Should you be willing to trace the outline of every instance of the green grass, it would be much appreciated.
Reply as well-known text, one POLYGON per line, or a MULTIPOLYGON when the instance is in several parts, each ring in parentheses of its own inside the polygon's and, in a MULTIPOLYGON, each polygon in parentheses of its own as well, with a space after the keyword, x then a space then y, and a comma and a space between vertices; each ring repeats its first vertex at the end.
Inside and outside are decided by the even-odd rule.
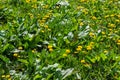
POLYGON ((5 1, 0 0, 0 72, 0 80, 57 80, 55 79, 62 80, 102 80, 120 80, 120 49, 120 1, 118 0, 75 0, 77 1, 69 0, 59 0, 61 1, 55 0, 3 0, 5 1))

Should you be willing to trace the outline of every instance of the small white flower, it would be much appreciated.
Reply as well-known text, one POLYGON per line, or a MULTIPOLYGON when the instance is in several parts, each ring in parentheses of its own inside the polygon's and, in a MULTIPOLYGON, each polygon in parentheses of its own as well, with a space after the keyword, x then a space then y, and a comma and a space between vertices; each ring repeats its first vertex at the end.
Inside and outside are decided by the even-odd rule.
POLYGON ((66 36, 62 39, 66 40, 67 38, 67 36, 66 36))
POLYGON ((49 44, 49 42, 47 41, 43 41, 43 44, 49 44))
POLYGON ((74 36, 72 32, 69 32, 68 35, 68 37, 73 38, 74 36))
POLYGON ((102 32, 100 31, 102 30, 98 30, 98 33, 102 32))
POLYGON ((28 35, 31 39, 34 35, 32 34, 28 34, 28 35))
POLYGON ((63 6, 69 6, 69 3, 65 0, 63 1, 58 1, 57 4, 59 4, 63 6))

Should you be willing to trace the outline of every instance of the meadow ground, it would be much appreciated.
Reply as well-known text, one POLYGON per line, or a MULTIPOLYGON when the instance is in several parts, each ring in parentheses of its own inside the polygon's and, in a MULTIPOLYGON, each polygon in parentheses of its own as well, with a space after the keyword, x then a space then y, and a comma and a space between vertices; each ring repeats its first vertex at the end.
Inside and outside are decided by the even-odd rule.
POLYGON ((0 80, 64 80, 120 80, 120 0, 0 0, 0 80))

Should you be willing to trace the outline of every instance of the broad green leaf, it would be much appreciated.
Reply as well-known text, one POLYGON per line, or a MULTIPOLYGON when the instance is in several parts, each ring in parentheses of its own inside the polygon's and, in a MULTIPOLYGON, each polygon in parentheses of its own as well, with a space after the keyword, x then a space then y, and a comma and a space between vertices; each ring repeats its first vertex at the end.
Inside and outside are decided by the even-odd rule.
POLYGON ((27 49, 29 46, 30 45, 26 42, 27 43, 23 44, 25 49, 27 49))
POLYGON ((71 42, 67 39, 65 39, 66 44, 69 44, 71 42))
POLYGON ((114 64, 111 68, 113 68, 117 66, 119 64, 117 62, 115 63, 114 64))
POLYGON ((41 79, 42 75, 41 77, 38 73, 33 79, 33 80, 40 79, 41 79))
POLYGON ((107 57, 104 53, 101 53, 100 56, 104 62, 107 58, 107 57))
POLYGON ((78 25, 74 25, 76 26, 72 27, 72 31, 78 30, 78 25))
POLYGON ((94 58, 98 61, 100 61, 100 57, 98 56, 97 56, 94 58))
POLYGON ((52 74, 48 74, 47 79, 45 80, 50 80, 50 78, 54 75, 52 74))
POLYGON ((94 58, 89 60, 93 63, 95 63, 96 59, 94 58))
POLYGON ((87 56, 88 59, 93 63, 95 63, 96 59, 95 58, 91 58, 87 56))
POLYGON ((18 61, 23 63, 28 67, 29 62, 27 60, 23 59, 18 59, 18 61))
POLYGON ((34 60, 34 56, 32 52, 30 51, 29 50, 28 55, 29 61, 31 65, 33 64, 34 60))
POLYGON ((101 38, 101 37, 100 35, 97 39, 97 42, 99 42, 101 38))
POLYGON ((2 52, 4 52, 9 46, 9 44, 7 44, 3 47, 2 52))
POLYGON ((10 60, 8 60, 10 59, 2 55, 0 55, 0 60, 1 58, 4 62, 9 63, 10 60))

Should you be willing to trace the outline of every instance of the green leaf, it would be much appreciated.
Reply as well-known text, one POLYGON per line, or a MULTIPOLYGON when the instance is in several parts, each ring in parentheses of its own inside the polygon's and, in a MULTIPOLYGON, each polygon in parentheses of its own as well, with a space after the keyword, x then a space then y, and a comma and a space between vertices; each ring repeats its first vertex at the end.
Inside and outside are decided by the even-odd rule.
POLYGON ((97 49, 98 48, 99 48, 100 45, 98 43, 95 44, 97 49))
POLYGON ((9 44, 7 44, 3 47, 2 52, 4 52, 9 46, 9 44))
POLYGON ((100 56, 104 62, 107 58, 107 57, 104 53, 101 53, 100 56))
POLYGON ((98 56, 97 56, 94 58, 98 61, 100 61, 100 57, 98 56))
POLYGON ((33 64, 34 60, 34 56, 32 52, 30 51, 29 50, 28 55, 29 61, 31 65, 33 64))
POLYGON ((66 44, 69 44, 71 42, 67 39, 65 39, 66 44))
POLYGON ((95 63, 96 59, 94 58, 89 60, 93 63, 95 63))
POLYGON ((99 42, 101 38, 101 37, 100 35, 97 39, 97 42, 99 42))
POLYGON ((38 73, 33 79, 33 80, 40 79, 41 79, 42 75, 41 77, 38 73))
POLYGON ((24 47, 26 50, 29 46, 30 45, 26 42, 24 45, 24 47))
POLYGON ((72 21, 74 23, 76 23, 76 20, 73 16, 72 21))
POLYGON ((115 62, 111 68, 115 68, 118 64, 117 61, 116 64, 115 62))
POLYGON ((40 41, 40 36, 36 35, 35 40, 36 43, 40 41))
POLYGON ((18 61, 24 63, 28 68, 28 64, 29 64, 27 60, 23 59, 18 59, 18 61))
POLYGON ((95 63, 96 59, 95 58, 91 58, 88 56, 86 57, 93 63, 95 63))
POLYGON ((47 79, 45 80, 50 80, 50 78, 54 75, 52 74, 48 74, 47 79))
POLYGON ((1 58, 4 62, 9 63, 10 60, 8 60, 10 59, 2 55, 0 55, 0 60, 1 58))

